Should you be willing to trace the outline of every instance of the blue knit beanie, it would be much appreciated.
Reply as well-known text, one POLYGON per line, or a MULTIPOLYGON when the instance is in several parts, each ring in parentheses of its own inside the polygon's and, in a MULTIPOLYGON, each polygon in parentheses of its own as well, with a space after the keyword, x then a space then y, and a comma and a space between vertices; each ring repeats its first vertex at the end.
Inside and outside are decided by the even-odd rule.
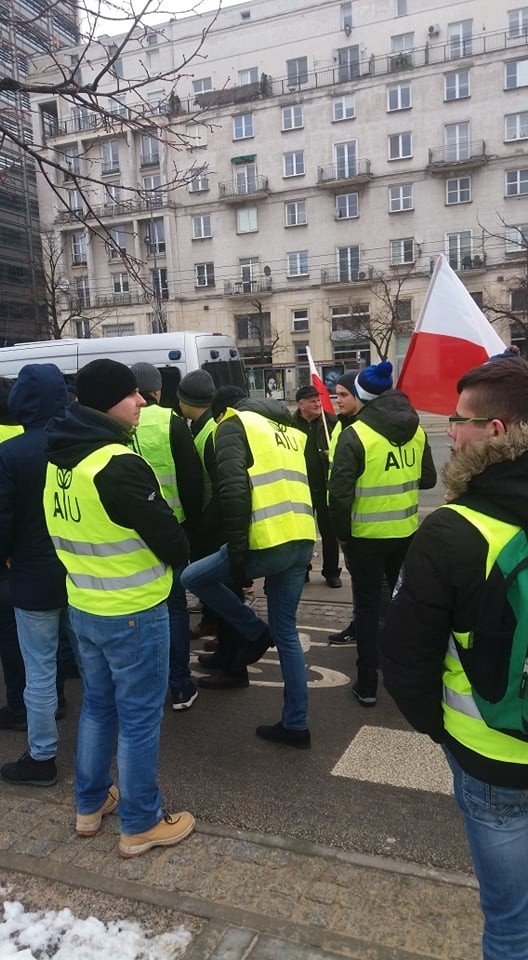
POLYGON ((381 363, 365 367, 357 376, 353 387, 358 398, 363 402, 375 399, 379 395, 393 387, 392 371, 393 369, 392 364, 388 361, 382 361, 381 363))

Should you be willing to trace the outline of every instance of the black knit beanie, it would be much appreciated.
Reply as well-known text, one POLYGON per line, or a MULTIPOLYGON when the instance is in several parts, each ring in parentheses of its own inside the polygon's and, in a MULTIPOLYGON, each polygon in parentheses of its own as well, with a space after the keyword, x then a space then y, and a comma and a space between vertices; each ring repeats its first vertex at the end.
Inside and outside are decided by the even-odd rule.
POLYGON ((201 408, 209 408, 215 393, 215 384, 210 374, 203 370, 199 369, 186 374, 181 381, 177 389, 177 396, 180 401, 190 406, 201 408))
POLYGON ((211 404, 211 412, 215 421, 222 412, 223 414, 228 407, 234 407, 240 400, 248 398, 246 392, 239 387, 232 385, 226 385, 219 388, 216 392, 211 404))
POLYGON ((77 375, 75 386, 79 403, 102 412, 106 412, 138 388, 136 379, 130 368, 120 362, 105 358, 101 358, 92 361, 82 368, 77 375))
POLYGON ((348 371, 336 380, 336 386, 339 385, 343 386, 348 392, 356 396, 355 387, 355 383, 357 372, 355 371, 348 371))

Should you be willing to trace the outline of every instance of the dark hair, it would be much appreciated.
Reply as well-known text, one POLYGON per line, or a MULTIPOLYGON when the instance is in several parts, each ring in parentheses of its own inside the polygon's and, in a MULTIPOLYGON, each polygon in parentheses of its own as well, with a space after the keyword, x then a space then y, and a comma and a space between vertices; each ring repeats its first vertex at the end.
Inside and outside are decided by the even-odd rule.
POLYGON ((476 367, 465 373, 456 384, 458 392, 466 391, 471 392, 471 406, 475 415, 499 419, 506 423, 528 422, 528 362, 520 358, 513 364, 510 359, 499 360, 476 367))

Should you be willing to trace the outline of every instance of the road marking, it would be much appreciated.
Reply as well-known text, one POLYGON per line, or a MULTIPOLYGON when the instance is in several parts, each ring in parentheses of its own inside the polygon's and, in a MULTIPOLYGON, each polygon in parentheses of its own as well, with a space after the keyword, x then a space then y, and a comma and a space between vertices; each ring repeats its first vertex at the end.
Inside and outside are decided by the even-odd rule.
POLYGON ((452 777, 446 760, 440 746, 432 742, 428 737, 410 731, 396 730, 382 727, 362 726, 332 770, 332 775, 393 786, 446 794, 452 794, 452 777))

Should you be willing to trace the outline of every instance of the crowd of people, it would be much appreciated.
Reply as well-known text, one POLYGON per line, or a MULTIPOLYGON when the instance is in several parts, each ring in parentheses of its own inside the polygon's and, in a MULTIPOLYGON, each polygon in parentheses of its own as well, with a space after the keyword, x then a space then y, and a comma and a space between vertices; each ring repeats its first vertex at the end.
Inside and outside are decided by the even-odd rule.
MULTIPOLYGON (((52 364, 27 364, 13 386, 2 382, 0 394, 0 652, 8 702, 0 711, 0 729, 27 730, 28 747, 22 757, 0 768, 3 780, 46 787, 56 782, 57 720, 64 706, 62 683, 68 654, 84 685, 75 762, 76 833, 94 837, 106 815, 118 809, 121 822, 119 854, 127 858, 185 839, 195 827, 191 812, 165 812, 157 778, 160 727, 167 690, 175 712, 193 707, 200 688, 218 690, 249 686, 248 667, 275 645, 285 683, 280 720, 256 727, 258 738, 298 749, 311 748, 306 668, 297 628, 297 607, 310 574, 317 520, 322 543, 322 576, 329 589, 341 588, 340 550, 352 582, 353 612, 349 623, 329 637, 329 644, 357 643, 357 673, 350 690, 361 708, 376 707, 381 662, 384 684, 411 725, 442 745, 451 768, 480 887, 485 920, 484 960, 528 960, 528 710, 514 702, 507 723, 497 720, 504 691, 490 690, 489 677, 506 678, 518 702, 528 689, 527 653, 516 678, 517 623, 528 623, 528 589, 519 591, 499 632, 481 630, 483 597, 499 602, 492 571, 503 548, 527 526, 528 364, 514 353, 474 369, 460 379, 458 408, 449 419, 453 455, 445 471, 447 503, 418 526, 418 491, 436 485, 436 472, 426 435, 407 396, 393 387, 391 363, 383 362, 341 375, 336 384, 337 415, 324 414, 316 387, 300 387, 294 417, 280 400, 250 398, 238 386, 216 387, 204 369, 187 373, 178 386, 179 410, 162 407, 160 371, 143 361, 130 368, 108 358, 93 361, 79 371, 71 403, 61 372, 52 364), (191 634, 213 637, 197 662, 208 672, 195 683, 189 667, 191 634), (245 601, 247 590, 257 578, 265 579, 266 621, 245 601), (191 633, 185 591, 202 601, 202 619, 191 633), (496 711, 491 721, 479 697, 482 680, 496 711), (119 783, 111 778, 115 753, 119 783)), ((528 544, 521 543, 519 571, 528 568, 528 544)))

